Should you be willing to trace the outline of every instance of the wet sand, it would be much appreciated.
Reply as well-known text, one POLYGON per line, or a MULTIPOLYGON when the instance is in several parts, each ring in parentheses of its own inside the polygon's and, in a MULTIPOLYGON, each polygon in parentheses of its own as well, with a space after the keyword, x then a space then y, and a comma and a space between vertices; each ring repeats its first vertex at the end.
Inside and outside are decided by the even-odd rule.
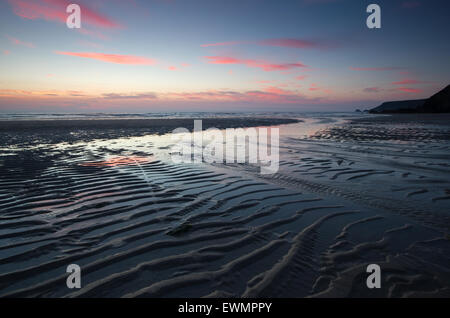
MULTIPOLYGON (((261 175, 256 166, 245 164, 175 164, 166 159, 170 143, 165 136, 145 136, 145 131, 106 138, 98 128, 100 138, 84 137, 59 145, 60 135, 46 145, 27 147, 6 147, 0 158, 0 296, 41 297, 412 297, 449 297, 450 267, 450 126, 447 117, 410 117, 383 116, 354 119, 344 124, 329 125, 304 137, 303 121, 281 127, 280 152, 280 170, 274 175, 261 175), (82 267, 82 288, 76 291, 66 288, 66 266, 73 263, 82 267), (373 263, 381 265, 382 288, 374 291, 366 287, 366 266, 373 263)), ((43 140, 51 140, 51 134, 44 134, 43 140)))
POLYGON ((294 119, 282 118, 232 118, 182 118, 160 119, 90 119, 82 120, 78 119, 68 120, 63 119, 55 120, 6 120, 0 121, 0 146, 11 145, 18 145, 25 146, 44 143, 49 144, 53 144, 63 142, 68 142, 89 141, 97 139, 112 139, 124 137, 142 136, 152 134, 164 134, 169 133, 177 128, 182 127, 192 131, 195 119, 202 120, 203 129, 213 128, 223 129, 228 128, 251 127, 277 125, 298 122, 294 119))

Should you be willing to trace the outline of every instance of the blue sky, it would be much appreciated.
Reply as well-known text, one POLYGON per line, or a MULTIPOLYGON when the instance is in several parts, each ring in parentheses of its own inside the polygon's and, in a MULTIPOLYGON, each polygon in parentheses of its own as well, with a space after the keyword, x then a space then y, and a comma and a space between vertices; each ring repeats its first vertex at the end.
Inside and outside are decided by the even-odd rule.
POLYGON ((257 110, 292 111, 341 111, 373 107, 386 100, 411 99, 428 97, 450 83, 450 45, 448 40, 450 3, 444 0, 393 0, 389 1, 321 0, 270 1, 260 0, 174 0, 132 1, 2 0, 0 4, 0 112, 88 112, 215 111, 257 110), (82 29, 67 29, 65 8, 72 2, 81 6, 82 29), (366 6, 375 2, 381 6, 382 29, 366 28, 366 6))

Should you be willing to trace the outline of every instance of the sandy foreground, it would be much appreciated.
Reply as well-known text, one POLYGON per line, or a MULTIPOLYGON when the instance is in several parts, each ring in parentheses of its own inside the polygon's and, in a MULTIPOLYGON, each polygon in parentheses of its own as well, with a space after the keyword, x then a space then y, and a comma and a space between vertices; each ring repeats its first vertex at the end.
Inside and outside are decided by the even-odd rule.
POLYGON ((170 141, 164 136, 149 135, 166 133, 177 127, 192 128, 193 120, 178 119, 170 124, 166 121, 46 121, 0 122, 0 296, 53 297, 329 297, 379 297, 450 296, 450 116, 396 115, 353 119, 344 123, 321 125, 327 118, 317 118, 316 122, 261 119, 235 119, 203 121, 204 128, 280 125, 280 170, 275 174, 262 176, 256 166, 248 164, 176 164, 168 160, 170 141), (66 287, 66 266, 77 263, 82 268, 82 288, 74 291, 66 287), (366 285, 368 264, 379 264, 382 272, 382 289, 368 289, 366 285))

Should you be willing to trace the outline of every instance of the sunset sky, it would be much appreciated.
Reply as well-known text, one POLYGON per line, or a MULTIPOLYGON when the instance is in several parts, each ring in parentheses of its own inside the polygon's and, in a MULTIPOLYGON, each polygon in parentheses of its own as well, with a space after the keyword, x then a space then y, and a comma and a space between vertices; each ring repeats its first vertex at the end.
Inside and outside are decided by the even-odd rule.
POLYGON ((446 0, 291 0, 96 0, 0 0, 0 112, 72 112, 235 111, 345 111, 376 106, 383 101, 428 97, 450 83, 450 1, 446 0), (366 6, 371 3, 380 4, 382 11, 382 29, 372 31, 366 27, 366 6), (81 6, 82 29, 69 29, 66 25, 66 6, 74 2, 81 6))

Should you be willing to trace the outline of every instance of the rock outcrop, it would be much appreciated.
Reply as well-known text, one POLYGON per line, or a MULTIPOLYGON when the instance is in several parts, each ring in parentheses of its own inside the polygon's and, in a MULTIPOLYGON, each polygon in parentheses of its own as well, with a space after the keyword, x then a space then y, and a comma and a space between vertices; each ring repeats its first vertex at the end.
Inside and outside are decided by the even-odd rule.
POLYGON ((431 97, 427 99, 414 100, 398 101, 386 102, 377 107, 370 110, 369 112, 374 114, 393 113, 450 113, 450 84, 448 86, 436 94, 431 97))

